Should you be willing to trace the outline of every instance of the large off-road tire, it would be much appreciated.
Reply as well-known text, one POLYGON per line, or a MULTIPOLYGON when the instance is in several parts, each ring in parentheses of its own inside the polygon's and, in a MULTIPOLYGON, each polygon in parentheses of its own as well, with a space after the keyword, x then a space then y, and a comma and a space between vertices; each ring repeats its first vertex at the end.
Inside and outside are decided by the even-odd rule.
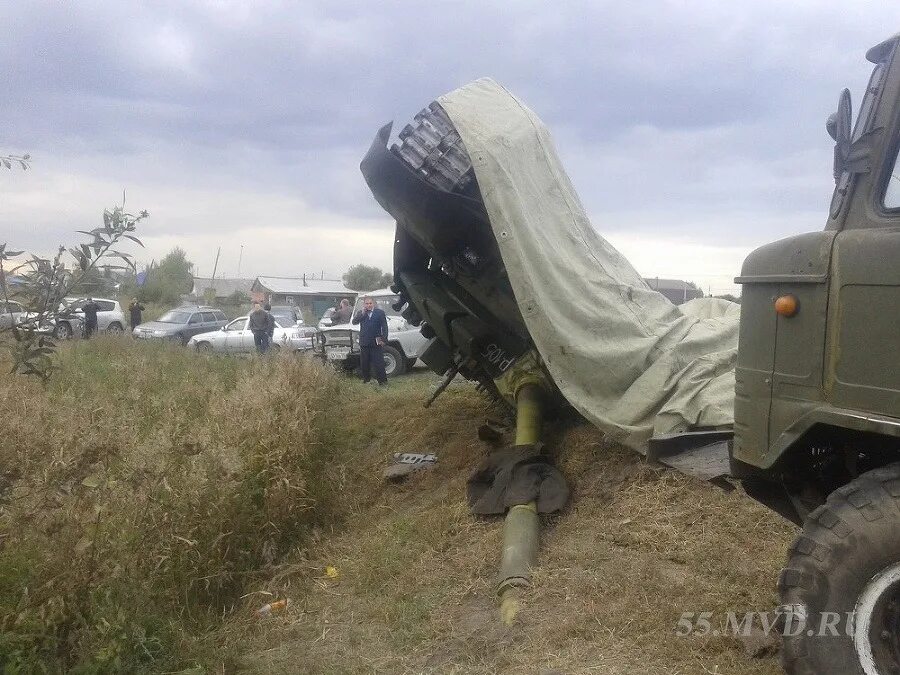
POLYGON ((900 464, 894 464, 864 474, 829 496, 826 503, 810 514, 801 533, 790 548, 787 565, 780 575, 779 590, 782 602, 790 617, 785 632, 782 660, 785 670, 792 675, 886 675, 900 672, 900 464), (798 617, 806 618, 802 630, 798 617))
POLYGON ((401 375, 406 372, 406 359, 397 349, 389 345, 385 345, 383 349, 385 368, 385 375, 389 378, 401 375))

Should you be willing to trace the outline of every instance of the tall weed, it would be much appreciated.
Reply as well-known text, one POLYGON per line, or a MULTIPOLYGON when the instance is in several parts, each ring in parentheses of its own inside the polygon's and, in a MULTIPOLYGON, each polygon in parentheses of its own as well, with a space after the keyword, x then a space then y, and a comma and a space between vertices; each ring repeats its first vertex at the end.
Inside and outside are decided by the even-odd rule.
POLYGON ((183 349, 161 345, 136 344, 127 339, 102 339, 75 342, 60 354, 62 368, 46 388, 25 378, 5 377, 0 381, 0 667, 10 672, 89 672, 152 671, 183 666, 193 640, 239 606, 241 596, 289 551, 302 545, 317 525, 340 516, 330 495, 329 447, 340 422, 336 409, 344 386, 334 373, 308 358, 293 356, 265 359, 201 358, 183 349))

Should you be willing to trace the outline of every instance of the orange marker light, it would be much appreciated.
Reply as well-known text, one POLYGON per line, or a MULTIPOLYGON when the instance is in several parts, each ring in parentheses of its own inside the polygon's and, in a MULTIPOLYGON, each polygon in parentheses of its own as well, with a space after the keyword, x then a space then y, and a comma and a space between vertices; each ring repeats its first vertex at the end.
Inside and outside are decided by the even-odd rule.
POLYGON ((775 301, 775 310, 777 314, 786 317, 792 317, 797 314, 799 307, 796 297, 792 295, 779 296, 775 301))

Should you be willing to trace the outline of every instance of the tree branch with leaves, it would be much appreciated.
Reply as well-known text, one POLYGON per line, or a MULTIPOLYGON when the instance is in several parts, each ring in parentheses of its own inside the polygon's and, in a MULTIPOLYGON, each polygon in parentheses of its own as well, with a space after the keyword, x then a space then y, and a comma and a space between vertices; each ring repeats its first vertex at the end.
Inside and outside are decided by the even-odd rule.
POLYGON ((89 231, 77 231, 87 237, 87 241, 70 248, 60 246, 52 260, 33 255, 23 262, 17 262, 25 252, 8 250, 6 244, 0 244, 0 289, 5 305, 4 311, 11 313, 9 276, 15 274, 21 278, 21 288, 17 289, 16 298, 27 310, 25 314, 11 321, 11 326, 0 332, 9 331, 13 338, 10 348, 13 360, 12 373, 37 376, 46 382, 56 368, 52 359, 56 346, 48 326, 50 320, 74 315, 75 307, 65 305, 65 298, 75 292, 102 261, 115 260, 117 264, 102 264, 107 269, 136 269, 131 255, 118 249, 127 240, 143 245, 134 234, 140 221, 148 217, 147 210, 136 215, 126 212, 123 206, 117 206, 111 210, 104 210, 102 226, 89 231), (68 255, 72 260, 71 270, 66 264, 68 255))
POLYGON ((11 169, 16 165, 20 166, 22 170, 27 170, 30 166, 31 157, 27 154, 21 156, 13 155, 0 155, 0 165, 7 169, 11 169))

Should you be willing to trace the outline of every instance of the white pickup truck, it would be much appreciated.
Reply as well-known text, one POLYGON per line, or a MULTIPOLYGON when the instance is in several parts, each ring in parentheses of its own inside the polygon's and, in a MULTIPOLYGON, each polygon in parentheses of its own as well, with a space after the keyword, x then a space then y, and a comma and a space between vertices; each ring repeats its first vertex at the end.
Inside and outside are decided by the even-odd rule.
MULTIPOLYGON (((399 300, 399 296, 388 288, 360 295, 354 306, 352 316, 362 310, 364 297, 371 297, 377 306, 386 313, 389 333, 388 342, 384 349, 385 372, 388 377, 399 375, 405 372, 413 366, 429 341, 420 333, 419 328, 409 324, 392 305, 399 300)), ((357 368, 359 364, 359 326, 348 323, 319 329, 314 340, 315 353, 329 362, 348 371, 357 368)))

